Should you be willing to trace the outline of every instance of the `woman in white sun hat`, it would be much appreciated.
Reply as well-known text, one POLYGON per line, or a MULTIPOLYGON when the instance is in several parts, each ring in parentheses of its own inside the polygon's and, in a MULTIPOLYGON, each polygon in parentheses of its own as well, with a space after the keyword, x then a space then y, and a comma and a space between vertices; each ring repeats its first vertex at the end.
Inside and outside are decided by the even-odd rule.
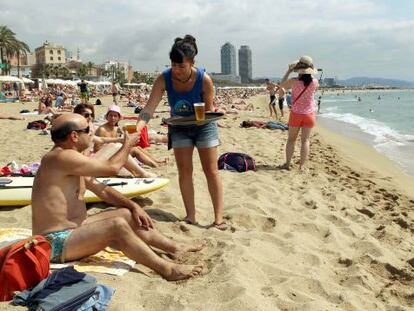
POLYGON ((316 107, 314 99, 314 95, 318 87, 318 81, 312 75, 317 73, 317 69, 314 67, 312 58, 309 56, 302 56, 299 60, 289 65, 288 69, 283 78, 280 85, 281 87, 280 92, 284 92, 287 88, 292 90, 292 104, 289 119, 289 123, 288 140, 286 146, 286 162, 279 168, 289 170, 297 138, 300 130, 301 132, 300 170, 302 170, 308 157, 310 145, 310 136, 312 128, 316 126, 316 119, 315 115, 316 107), (298 78, 287 79, 292 72, 298 73, 298 78))

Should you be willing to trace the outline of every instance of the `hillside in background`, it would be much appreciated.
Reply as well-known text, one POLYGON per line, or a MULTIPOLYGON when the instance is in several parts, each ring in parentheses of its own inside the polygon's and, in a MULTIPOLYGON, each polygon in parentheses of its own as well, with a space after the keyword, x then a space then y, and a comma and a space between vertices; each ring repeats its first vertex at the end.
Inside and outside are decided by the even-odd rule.
POLYGON ((388 87, 407 88, 414 88, 414 82, 412 81, 408 81, 392 79, 379 78, 361 77, 354 77, 344 80, 339 80, 335 83, 339 85, 359 87, 366 86, 364 87, 371 86, 384 86, 388 87))

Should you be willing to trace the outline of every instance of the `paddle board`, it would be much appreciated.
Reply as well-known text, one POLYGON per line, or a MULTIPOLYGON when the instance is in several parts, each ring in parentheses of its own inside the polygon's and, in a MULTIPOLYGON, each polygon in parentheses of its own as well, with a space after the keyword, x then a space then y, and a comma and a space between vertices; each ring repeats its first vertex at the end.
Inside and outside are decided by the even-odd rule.
MULTIPOLYGON (((4 178, 0 178, 0 206, 22 206, 31 204, 31 196, 34 177, 6 177, 4 178)), ((137 197, 137 196, 155 191, 165 186, 169 183, 169 179, 163 178, 111 178, 97 178, 97 180, 110 186, 129 198, 137 197)), ((88 203, 102 202, 102 200, 93 193, 87 190, 85 193, 85 202, 88 203)))

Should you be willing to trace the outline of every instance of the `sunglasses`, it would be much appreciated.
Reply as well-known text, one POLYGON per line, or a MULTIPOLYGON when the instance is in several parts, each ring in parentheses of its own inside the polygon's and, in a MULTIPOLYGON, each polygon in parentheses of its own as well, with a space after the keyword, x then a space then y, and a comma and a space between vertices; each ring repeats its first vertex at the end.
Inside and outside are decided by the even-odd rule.
POLYGON ((86 112, 81 114, 84 118, 93 117, 93 114, 92 113, 88 113, 86 112))
POLYGON ((77 129, 73 130, 74 132, 81 133, 89 134, 90 130, 90 126, 85 127, 87 128, 81 129, 77 129))

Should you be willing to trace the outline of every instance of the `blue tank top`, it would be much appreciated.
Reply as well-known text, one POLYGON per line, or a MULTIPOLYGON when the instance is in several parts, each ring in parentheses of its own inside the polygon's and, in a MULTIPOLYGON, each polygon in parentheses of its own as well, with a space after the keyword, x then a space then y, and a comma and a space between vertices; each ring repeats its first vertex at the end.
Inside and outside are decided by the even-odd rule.
POLYGON ((203 102, 202 93, 202 89, 204 73, 204 69, 197 68, 196 77, 196 81, 193 87, 190 91, 186 92, 178 92, 174 90, 172 83, 172 73, 171 68, 164 70, 163 74, 165 82, 165 85, 168 97, 168 101, 171 108, 171 116, 187 116, 194 115, 194 110, 193 103, 199 102, 203 102))

